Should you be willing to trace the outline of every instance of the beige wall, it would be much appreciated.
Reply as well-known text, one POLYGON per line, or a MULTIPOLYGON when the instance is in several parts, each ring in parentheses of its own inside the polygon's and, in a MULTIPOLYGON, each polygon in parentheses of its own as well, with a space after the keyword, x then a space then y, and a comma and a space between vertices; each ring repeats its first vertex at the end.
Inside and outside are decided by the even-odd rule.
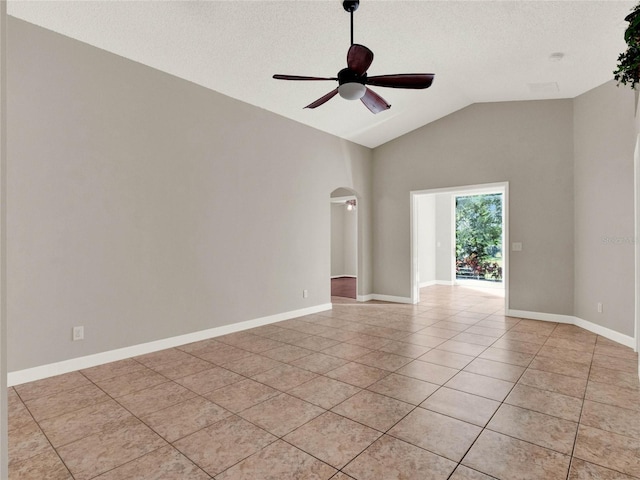
POLYGON ((343 203, 331 203, 331 276, 357 276, 357 210, 348 211, 343 203))
POLYGON ((344 234, 343 240, 344 258, 343 275, 353 276, 357 276, 357 210, 348 211, 343 206, 344 212, 343 234, 344 234))
POLYGON ((435 195, 436 223, 436 280, 445 283, 449 283, 454 281, 453 274, 453 259, 455 256, 455 250, 454 239, 452 236, 455 220, 452 216, 452 209, 453 195, 448 193, 444 193, 435 195))
POLYGON ((417 201, 418 214, 417 221, 418 234, 417 238, 418 242, 417 251, 418 257, 419 279, 420 285, 437 283, 450 284, 452 279, 452 194, 448 193, 418 195, 417 201))
POLYGON ((373 276, 375 293, 410 297, 410 278, 409 191, 509 181, 510 192, 510 239, 523 243, 523 251, 513 253, 510 258, 510 308, 519 310, 570 315, 573 311, 573 113, 571 100, 512 102, 473 105, 388 143, 374 150, 374 231, 374 271, 386 274, 373 276))
POLYGON ((618 88, 613 81, 577 97, 574 101, 575 172, 574 177, 575 211, 575 316, 630 336, 634 336, 634 251, 635 247, 634 228, 634 170, 633 159, 635 143, 634 112, 634 92, 627 88, 618 88), (597 302, 603 302, 603 313, 597 313, 597 302))
POLYGON ((344 211, 345 209, 343 204, 331 203, 331 276, 333 277, 343 275, 344 265, 344 211))
POLYGON ((434 195, 424 195, 417 198, 417 237, 418 243, 417 247, 418 261, 419 284, 433 284, 436 280, 436 240, 437 230, 436 213, 435 209, 436 203, 434 195))
POLYGON ((12 371, 330 302, 330 193, 338 187, 348 187, 359 193, 361 294, 371 293, 370 236, 371 151, 155 70, 10 17, 8 65, 8 170, 8 273, 9 367, 12 371), (85 326, 85 341, 71 342, 71 330, 73 325, 85 326), (309 291, 309 298, 303 299, 302 289, 309 291))
POLYGON ((626 93, 607 85, 573 100, 475 104, 371 151, 136 63, 11 18, 9 24, 8 87, 8 313, 9 367, 12 371, 330 302, 330 192, 344 186, 358 194, 358 293, 410 297, 409 191, 509 181, 510 241, 523 243, 523 251, 510 254, 510 307, 517 310, 578 316, 628 335, 633 335, 633 319, 627 320, 634 293, 614 286, 627 281, 634 257, 626 245, 589 243, 607 236, 624 238, 630 230, 629 171, 626 93), (584 275, 585 263, 602 252, 600 279, 584 275), (85 341, 71 342, 71 326, 85 325, 85 341), (591 315, 596 292, 605 305, 605 315, 591 315))

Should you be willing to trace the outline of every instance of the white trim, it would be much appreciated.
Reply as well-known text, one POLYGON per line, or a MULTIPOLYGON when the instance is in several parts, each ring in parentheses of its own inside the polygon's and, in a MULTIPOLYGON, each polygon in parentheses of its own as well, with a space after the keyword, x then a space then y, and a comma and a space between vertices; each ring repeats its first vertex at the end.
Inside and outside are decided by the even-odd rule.
POLYGON ((7 25, 7 7, 5 1, 0 6, 0 478, 8 478, 8 427, 7 372, 7 226, 7 114, 7 25))
POLYGON ((418 254, 418 196, 411 192, 410 193, 410 226, 410 273, 410 295, 412 304, 417 304, 420 298, 418 254))
POLYGON ((332 279, 341 278, 357 278, 357 275, 350 275, 344 274, 346 275, 337 275, 329 277, 332 279))
POLYGON ((509 309, 506 315, 514 317, 537 320, 569 324, 575 325, 591 332, 602 336, 608 339, 633 349, 636 341, 634 337, 626 335, 586 320, 574 316, 515 310, 509 309))
MULTIPOLYGON (((638 133, 638 107, 638 92, 636 92, 636 142, 634 150, 634 238, 638 240, 640 233, 640 140, 640 136, 638 133)), ((634 327, 635 343, 633 347, 636 352, 640 352, 640 242, 636 241, 634 250, 635 256, 634 263, 635 269, 634 273, 635 279, 634 292, 635 290, 634 317, 634 327)), ((638 361, 638 375, 640 379, 640 355, 638 361)))
POLYGON ((330 197, 330 202, 338 204, 341 203, 345 204, 344 203, 349 200, 356 200, 357 202, 357 198, 354 194, 350 196, 336 197, 330 197))
POLYGON ((472 192, 472 194, 485 194, 495 193, 508 185, 508 182, 496 182, 494 183, 471 185, 457 186, 411 191, 410 193, 414 195, 449 193, 455 194, 459 192, 472 192))
MULTIPOLYGON (((420 289, 418 277, 418 243, 417 222, 418 210, 417 205, 418 197, 422 195, 431 195, 443 193, 449 193, 456 196, 496 193, 502 193, 503 203, 502 213, 503 217, 503 281, 505 296, 505 312, 508 311, 510 298, 509 287, 509 260, 510 252, 509 247, 510 243, 509 232, 509 181, 484 184, 459 186, 410 191, 410 287, 411 304, 419 303, 420 289)), ((453 213, 452 218, 453 241, 455 246, 455 216, 453 213)), ((455 285, 455 265, 452 265, 452 285, 455 285)), ((452 208, 455 213, 455 203, 452 197, 452 208)))
POLYGON ((554 314, 539 312, 528 311, 524 311, 512 309, 508 309, 506 313, 507 316, 528 319, 545 321, 552 322, 569 324, 573 324, 576 317, 570 316, 571 315, 554 314))
POLYGON ((455 281, 443 280, 433 280, 431 281, 422 282, 419 284, 419 288, 423 288, 436 285, 440 285, 451 286, 455 285, 455 281))
POLYGON ((357 302, 366 302, 374 300, 391 302, 395 303, 410 304, 412 303, 411 298, 405 297, 394 296, 378 294, 368 294, 364 295, 357 295, 357 302))
POLYGON ((8 385, 11 386, 100 365, 107 363, 153 352, 248 329, 306 315, 317 313, 331 309, 332 305, 328 303, 250 320, 231 324, 173 337, 76 358, 54 363, 12 372, 8 373, 8 385))
POLYGON ((449 205, 449 223, 450 229, 449 236, 450 248, 448 253, 449 273, 450 280, 452 285, 456 285, 457 277, 456 279, 457 270, 456 272, 457 264, 456 266, 457 257, 456 259, 457 251, 456 253, 457 240, 456 229, 457 225, 456 218, 456 194, 452 193, 449 197, 450 204, 449 205))
POLYGON ((613 330, 580 318, 575 317, 574 325, 578 326, 592 332, 602 336, 608 339, 634 349, 635 340, 632 336, 625 335, 613 330))
POLYGON ((411 298, 379 294, 372 294, 370 299, 375 300, 384 301, 397 303, 410 304, 414 303, 411 298))

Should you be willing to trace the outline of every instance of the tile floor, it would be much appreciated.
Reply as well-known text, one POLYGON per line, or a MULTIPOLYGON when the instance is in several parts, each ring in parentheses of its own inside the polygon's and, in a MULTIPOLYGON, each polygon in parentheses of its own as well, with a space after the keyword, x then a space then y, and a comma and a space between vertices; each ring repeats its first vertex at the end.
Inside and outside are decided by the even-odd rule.
POLYGON ((9 420, 10 480, 104 479, 220 480, 301 479, 368 480, 463 479, 640 479, 640 390, 635 352, 577 327, 502 316, 503 300, 496 290, 436 286, 423 289, 418 306, 386 304, 336 305, 333 310, 34 382, 9 389, 9 420))

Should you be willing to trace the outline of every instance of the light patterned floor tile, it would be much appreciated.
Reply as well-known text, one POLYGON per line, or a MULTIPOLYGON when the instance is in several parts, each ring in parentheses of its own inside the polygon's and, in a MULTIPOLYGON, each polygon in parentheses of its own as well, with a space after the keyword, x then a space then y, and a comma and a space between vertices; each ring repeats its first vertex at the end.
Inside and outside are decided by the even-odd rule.
POLYGON ((216 477, 216 480, 271 480, 286 479, 327 480, 336 473, 336 469, 324 463, 283 441, 277 441, 234 466, 216 477))
POLYGON ((401 440, 385 435, 373 444, 342 470, 358 480, 405 479, 417 479, 423 477, 425 472, 429 472, 429 478, 433 480, 446 480, 457 465, 456 463, 401 440))

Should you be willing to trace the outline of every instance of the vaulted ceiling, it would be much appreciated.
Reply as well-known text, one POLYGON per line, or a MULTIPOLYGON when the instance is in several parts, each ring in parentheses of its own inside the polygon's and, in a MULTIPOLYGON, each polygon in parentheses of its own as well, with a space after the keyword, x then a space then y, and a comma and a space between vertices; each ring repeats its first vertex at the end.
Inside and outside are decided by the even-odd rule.
POLYGON ((374 116, 358 101, 349 101, 337 97, 315 110, 302 108, 336 87, 335 82, 290 82, 271 79, 275 73, 334 77, 346 64, 346 53, 349 46, 349 14, 343 10, 341 0, 289 1, 51 1, 9 0, 8 14, 190 81, 229 96, 372 148, 473 103, 564 98, 572 98, 612 79, 618 54, 625 49, 623 34, 627 24, 624 19, 636 1, 594 1, 426 1, 363 0, 355 14, 355 42, 368 46, 376 54, 368 74, 413 73, 436 73, 434 84, 428 90, 407 90, 372 88, 392 105, 391 109, 374 116))

